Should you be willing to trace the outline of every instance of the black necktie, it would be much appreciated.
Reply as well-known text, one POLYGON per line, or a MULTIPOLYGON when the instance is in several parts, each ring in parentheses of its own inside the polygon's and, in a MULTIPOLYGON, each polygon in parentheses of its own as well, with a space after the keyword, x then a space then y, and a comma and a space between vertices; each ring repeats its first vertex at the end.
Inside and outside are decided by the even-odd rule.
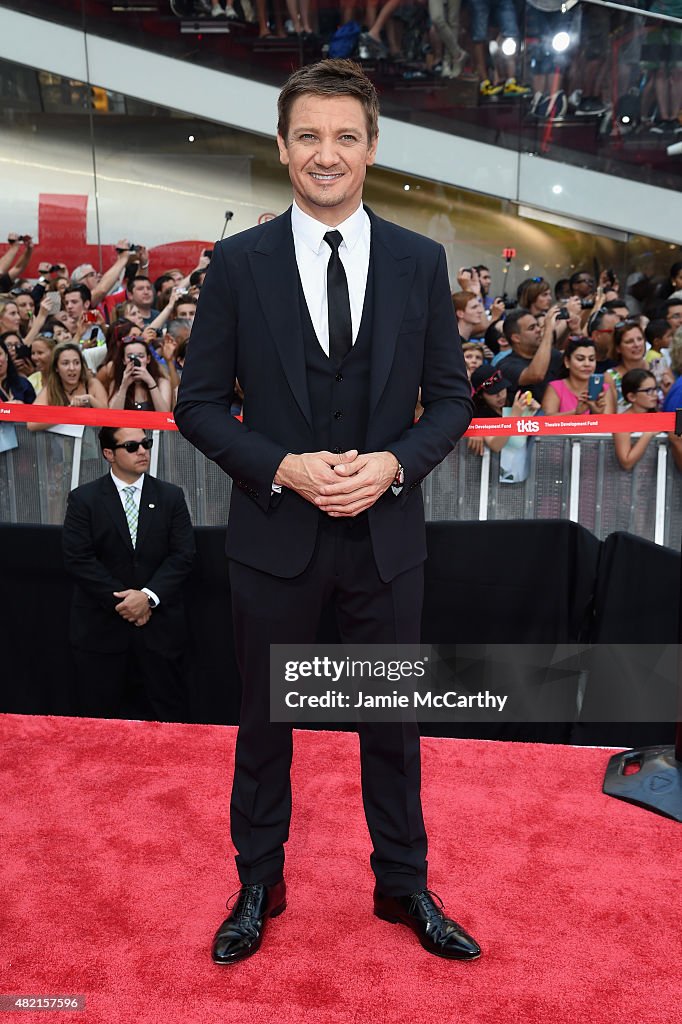
POLYGON ((329 335, 329 357, 338 365, 352 348, 352 326, 349 295, 346 275, 338 250, 343 238, 339 231, 334 230, 326 233, 323 240, 332 248, 327 269, 327 292, 329 335))

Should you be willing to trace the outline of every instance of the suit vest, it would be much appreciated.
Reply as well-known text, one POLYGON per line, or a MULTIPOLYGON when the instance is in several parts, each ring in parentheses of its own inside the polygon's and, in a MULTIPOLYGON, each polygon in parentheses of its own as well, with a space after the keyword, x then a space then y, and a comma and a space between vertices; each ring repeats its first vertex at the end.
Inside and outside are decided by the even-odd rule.
POLYGON ((312 415, 316 450, 339 452, 355 449, 362 452, 365 447, 369 416, 370 372, 373 314, 373 270, 370 258, 361 323, 355 343, 340 365, 336 365, 325 353, 315 333, 299 276, 299 296, 308 388, 312 415))

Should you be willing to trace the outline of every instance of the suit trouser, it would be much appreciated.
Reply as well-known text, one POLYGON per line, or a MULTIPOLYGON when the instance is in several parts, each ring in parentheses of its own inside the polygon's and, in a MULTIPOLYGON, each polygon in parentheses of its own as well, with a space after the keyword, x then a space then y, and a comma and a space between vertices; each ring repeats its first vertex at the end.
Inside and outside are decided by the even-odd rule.
POLYGON ((72 652, 76 668, 79 713, 85 717, 116 718, 121 717, 126 684, 130 681, 140 684, 153 721, 187 721, 187 697, 180 670, 178 657, 169 657, 148 649, 141 632, 146 627, 139 627, 132 636, 128 648, 120 652, 99 652, 73 647, 72 652))
MULTIPOLYGON (((419 643, 423 595, 423 565, 407 571, 386 585, 380 580, 374 561, 366 516, 350 521, 321 516, 316 550, 309 566, 298 578, 282 579, 231 561, 230 570, 237 659, 244 686, 235 758, 235 769, 231 805, 231 836, 238 852, 236 862, 241 883, 275 884, 283 876, 284 844, 288 838, 291 810, 292 725, 270 721, 270 643, 314 643, 322 607, 333 597, 341 640, 345 643, 419 643)), ((426 838, 420 798, 420 743, 417 723, 360 723, 359 732, 363 804, 373 847, 370 862, 381 890, 391 895, 404 895, 426 887, 426 838)))

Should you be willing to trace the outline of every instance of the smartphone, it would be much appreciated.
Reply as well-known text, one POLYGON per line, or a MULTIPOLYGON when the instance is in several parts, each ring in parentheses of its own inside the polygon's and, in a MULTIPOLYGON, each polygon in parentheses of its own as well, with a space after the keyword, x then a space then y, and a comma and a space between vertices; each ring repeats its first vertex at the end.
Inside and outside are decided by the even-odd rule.
POLYGON ((31 348, 25 344, 22 343, 17 346, 15 352, 15 358, 19 360, 31 360, 31 348))
POLYGON ((605 374, 601 373, 590 374, 588 388, 588 397, 590 401, 597 401, 601 395, 603 390, 605 374))
POLYGON ((140 357, 136 354, 132 354, 128 357, 130 362, 134 367, 138 368, 141 366, 141 362, 140 357))
POLYGON ((98 314, 96 310, 86 310, 84 317, 86 323, 98 323, 98 314))
POLYGON ((46 292, 44 298, 48 306, 49 315, 55 315, 61 311, 61 307, 62 301, 60 293, 56 291, 52 292, 46 292))

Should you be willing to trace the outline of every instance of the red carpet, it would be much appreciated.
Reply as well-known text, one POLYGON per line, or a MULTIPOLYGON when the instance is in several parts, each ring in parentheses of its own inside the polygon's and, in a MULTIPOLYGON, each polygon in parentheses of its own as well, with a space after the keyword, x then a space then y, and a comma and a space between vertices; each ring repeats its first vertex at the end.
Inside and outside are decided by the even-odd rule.
MULTIPOLYGON (((224 900, 238 887, 228 848, 228 801, 234 729, 0 715, 3 832, 0 993, 86 995, 86 1012, 61 1012, 56 1019, 84 1024, 233 1024, 387 1024, 455 1021, 464 1024, 606 1024, 682 1022, 682 933, 680 923, 681 825, 601 795, 601 780, 608 755, 605 751, 436 739, 423 740, 425 814, 431 837, 430 882, 454 917, 480 940, 484 956, 471 965, 429 957, 409 931, 372 917, 368 840, 361 808, 355 735, 297 732, 294 771, 294 816, 288 854, 289 910, 269 926, 261 953, 241 966, 214 967, 208 953, 213 932, 224 916, 224 900)), ((46 1021, 46 1013, 29 1012, 11 1020, 46 1021)))

